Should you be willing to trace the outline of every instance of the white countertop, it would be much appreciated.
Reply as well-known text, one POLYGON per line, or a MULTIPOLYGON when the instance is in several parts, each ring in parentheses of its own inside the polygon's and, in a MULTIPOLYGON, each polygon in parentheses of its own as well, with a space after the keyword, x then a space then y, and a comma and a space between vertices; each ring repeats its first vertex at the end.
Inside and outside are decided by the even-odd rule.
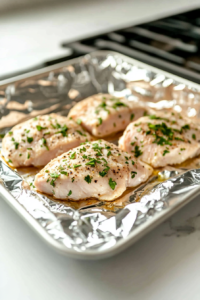
MULTIPOLYGON (((159 226, 134 245, 119 255, 102 261, 80 261, 62 256, 47 246, 4 201, 0 201, 0 300, 69 300, 87 299, 87 300, 200 300, 200 199, 193 200, 190 204, 174 215, 170 220, 159 226)), ((96 32, 104 31, 106 28, 122 27, 122 24, 130 24, 146 18, 152 18, 161 13, 176 11, 178 8, 193 6, 200 1, 174 1, 173 4, 170 1, 115 1, 114 8, 111 8, 111 1, 89 1, 90 5, 89 7, 81 2, 82 7, 80 8, 76 1, 73 6, 72 1, 67 10, 67 4, 60 6, 57 9, 38 9, 38 14, 34 16, 34 12, 36 9, 26 13, 23 11, 20 18, 20 12, 12 16, 11 12, 0 17, 0 45, 4 41, 3 51, 0 46, 0 66, 5 66, 2 68, 4 73, 6 70, 6 64, 3 62, 11 60, 14 67, 21 68, 22 56, 27 65, 35 61, 29 58, 39 57, 41 59, 43 54, 51 56, 60 54, 53 50, 58 46, 59 43, 79 36, 93 34, 96 32), (144 3, 151 3, 150 8, 144 3), (38 53, 42 53, 41 57, 37 56, 38 53)))

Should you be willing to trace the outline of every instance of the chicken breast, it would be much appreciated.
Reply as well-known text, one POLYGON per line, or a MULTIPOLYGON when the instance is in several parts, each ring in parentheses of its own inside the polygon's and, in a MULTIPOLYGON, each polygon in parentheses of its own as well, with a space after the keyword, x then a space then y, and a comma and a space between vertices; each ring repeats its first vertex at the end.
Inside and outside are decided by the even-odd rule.
POLYGON ((34 184, 37 190, 44 193, 52 195, 58 199, 66 199, 79 200, 87 198, 94 197, 100 200, 110 201, 116 199, 125 191, 127 187, 134 187, 147 180, 152 172, 152 168, 129 155, 123 151, 119 150, 117 146, 102 140, 100 141, 90 142, 76 148, 66 153, 53 160, 42 170, 36 175, 34 184))
POLYGON ((15 167, 26 166, 44 166, 52 159, 71 149, 80 145, 81 143, 91 139, 90 135, 82 129, 82 127, 69 118, 60 116, 55 114, 39 116, 13 127, 11 131, 7 133, 2 142, 2 154, 9 163, 15 167))
POLYGON ((81 123, 82 126, 93 135, 97 137, 102 137, 107 136, 113 133, 118 132, 125 129, 126 127, 131 121, 136 120, 142 116, 143 116, 146 111, 144 107, 141 107, 137 104, 124 98, 120 99, 107 94, 98 94, 90 97, 78 103, 73 107, 69 113, 69 117, 81 123))
POLYGON ((136 122, 132 122, 126 129, 119 141, 119 145, 120 149, 132 153, 137 158, 139 157, 142 161, 147 163, 154 167, 162 167, 168 165, 179 164, 190 158, 197 156, 200 152, 200 132, 197 126, 191 122, 182 118, 179 114, 172 113, 163 115, 161 114, 152 115, 140 118, 136 122))

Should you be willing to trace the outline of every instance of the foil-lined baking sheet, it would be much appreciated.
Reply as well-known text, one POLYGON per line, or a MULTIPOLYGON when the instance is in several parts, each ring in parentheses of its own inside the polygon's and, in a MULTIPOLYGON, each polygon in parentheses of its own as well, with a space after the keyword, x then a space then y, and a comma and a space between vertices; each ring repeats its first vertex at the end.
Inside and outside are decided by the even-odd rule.
MULTIPOLYGON (((98 258, 114 254, 131 242, 136 240, 151 228, 160 222, 191 199, 195 195, 200 193, 200 180, 199 157, 186 162, 180 166, 168 167, 156 170, 151 178, 147 182, 136 188, 127 190, 120 198, 112 202, 102 202, 92 199, 81 201, 59 201, 36 192, 33 188, 29 189, 29 183, 33 181, 35 173, 39 170, 35 168, 26 168, 15 170, 11 169, 1 158, 0 163, 0 175, 4 188, 0 190, 0 195, 5 198, 5 188, 9 193, 9 197, 16 202, 24 209, 24 216, 30 215, 34 220, 39 233, 45 232, 55 247, 65 253, 84 258, 98 258)), ((153 109, 164 109, 177 111, 190 118, 198 120, 200 116, 200 91, 197 85, 154 69, 122 55, 115 53, 103 51, 98 52, 67 62, 61 66, 43 70, 34 75, 29 75, 1 86, 0 91, 0 129, 2 135, 16 124, 39 114, 54 112, 67 115, 70 108, 77 102, 91 95, 98 93, 109 93, 117 97, 126 97, 130 100, 153 109)), ((109 139, 116 142, 116 135, 109 139)), ((19 213, 23 214, 21 208, 19 213)))

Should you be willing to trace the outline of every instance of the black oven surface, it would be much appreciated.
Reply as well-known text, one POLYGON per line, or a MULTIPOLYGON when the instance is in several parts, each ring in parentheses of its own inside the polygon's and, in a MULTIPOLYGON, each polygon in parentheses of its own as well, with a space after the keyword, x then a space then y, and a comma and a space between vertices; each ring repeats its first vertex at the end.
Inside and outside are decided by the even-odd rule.
MULTIPOLYGON (((43 64, 27 71, 27 72, 48 66, 90 53, 97 50, 112 50, 126 55, 166 71, 198 83, 200 82, 200 9, 187 12, 154 21, 104 34, 69 43, 64 42, 59 46, 69 48, 72 50, 70 56, 63 57, 52 61, 47 61, 43 64)), ((16 74, 11 74, 11 76, 19 75, 20 73, 16 74)), ((6 79, 6 76, 0 79, 6 79)))
POLYGON ((71 48, 73 51, 73 55, 82 55, 95 50, 111 50, 116 51, 154 66, 185 78, 200 83, 200 9, 192 11, 143 24, 94 37, 71 43, 64 43, 63 46, 71 48))

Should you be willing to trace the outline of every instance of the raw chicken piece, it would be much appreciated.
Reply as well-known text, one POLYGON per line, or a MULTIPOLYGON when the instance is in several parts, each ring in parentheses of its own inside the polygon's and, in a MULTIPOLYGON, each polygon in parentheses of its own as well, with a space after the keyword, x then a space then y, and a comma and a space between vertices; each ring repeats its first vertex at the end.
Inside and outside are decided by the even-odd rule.
POLYGON ((178 114, 173 113, 164 115, 160 113, 161 114, 152 115, 140 118, 136 122, 132 122, 126 129, 119 141, 119 145, 120 149, 132 153, 143 161, 155 167, 162 167, 168 165, 179 164, 190 158, 197 156, 200 152, 200 132, 197 126, 190 121, 184 119, 178 114))
POLYGON ((152 168, 141 162, 125 152, 120 150, 117 146, 102 140, 101 141, 89 142, 66 153, 53 160, 42 170, 36 175, 34 184, 37 190, 53 196, 58 199, 68 199, 79 200, 87 198, 94 197, 100 200, 110 201, 116 199, 125 191, 127 187, 134 187, 147 180, 152 172, 152 168))
POLYGON ((45 115, 37 117, 15 126, 11 131, 7 133, 3 140, 2 147, 2 154, 9 163, 15 167, 35 165, 33 166, 44 166, 52 159, 73 148, 78 146, 87 140, 91 140, 91 136, 81 128, 82 127, 69 118, 60 116, 55 114, 45 115))
POLYGON ((146 111, 145 107, 141 107, 137 104, 124 98, 120 99, 107 94, 99 94, 86 98, 85 100, 81 101, 74 106, 69 113, 69 117, 73 118, 75 120, 80 122, 83 127, 93 135, 99 137, 107 136, 125 129, 128 124, 133 120, 136 120, 142 116, 143 116, 146 111))

